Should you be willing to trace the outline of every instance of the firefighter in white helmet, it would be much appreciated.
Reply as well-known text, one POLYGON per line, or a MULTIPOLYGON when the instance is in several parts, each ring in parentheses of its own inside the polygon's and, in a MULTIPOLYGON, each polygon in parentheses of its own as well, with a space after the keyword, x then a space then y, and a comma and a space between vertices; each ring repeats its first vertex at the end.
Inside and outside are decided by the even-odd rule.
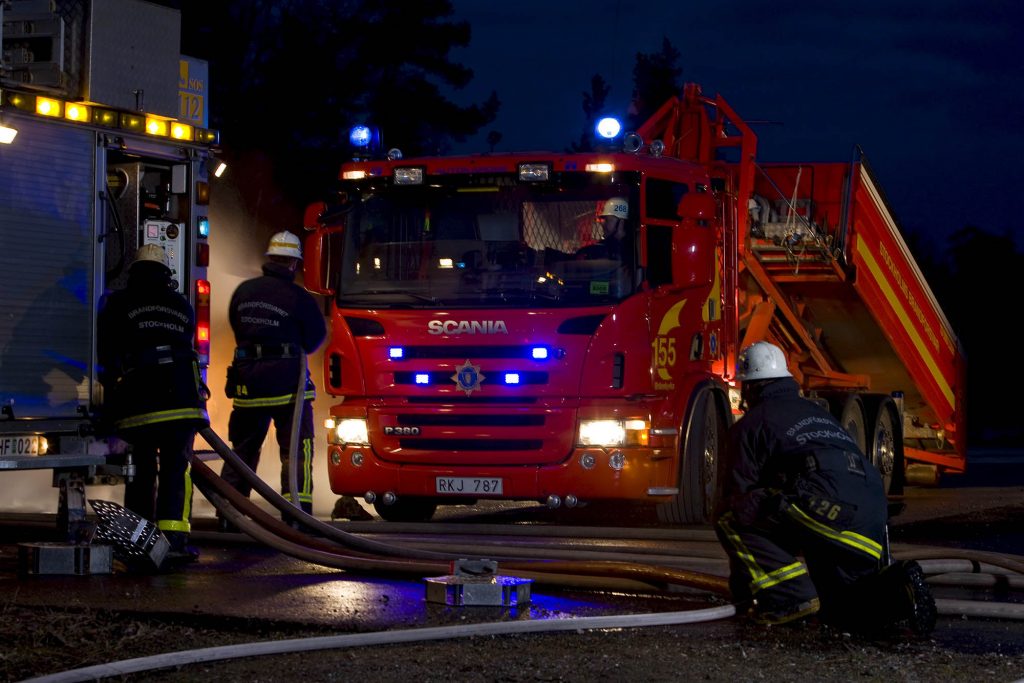
POLYGON ((839 422, 821 406, 802 397, 779 346, 759 341, 740 352, 737 373, 746 414, 730 428, 723 502, 716 520, 716 531, 731 563, 730 585, 735 603, 749 608, 748 614, 759 624, 780 624, 820 612, 819 619, 843 628, 877 631, 904 620, 917 631, 930 631, 935 621, 934 604, 916 562, 890 563, 884 545, 888 511, 881 476, 839 422), (802 553, 807 565, 796 558, 802 553))
MULTIPOLYGON (((254 472, 257 468, 262 447, 272 421, 275 426, 281 461, 281 492, 290 499, 289 472, 289 449, 293 425, 294 401, 304 401, 299 428, 298 502, 305 512, 312 513, 312 468, 314 431, 312 402, 315 397, 315 387, 306 368, 306 386, 297 396, 300 353, 311 354, 318 348, 326 336, 326 325, 319 305, 312 295, 293 281, 302 258, 300 239, 289 231, 281 231, 270 237, 262 276, 242 282, 234 292, 229 305, 229 319, 236 341, 234 360, 228 372, 226 393, 233 401, 228 436, 236 453, 254 472)), ((224 465, 222 477, 247 497, 252 486, 230 466, 224 465)), ((231 528, 226 519, 221 519, 221 529, 231 528)))
POLYGON ((596 222, 601 226, 602 237, 600 241, 583 246, 576 253, 576 258, 585 260, 600 259, 609 259, 619 261, 629 254, 626 247, 627 229, 627 223, 629 216, 629 204, 627 199, 617 196, 601 202, 595 218, 596 222))
POLYGON ((198 558, 198 552, 188 545, 192 491, 189 462, 196 429, 209 425, 205 405, 209 393, 201 379, 194 350, 195 314, 189 302, 173 288, 168 256, 159 244, 142 245, 129 269, 127 287, 103 297, 97 323, 100 375, 105 391, 104 409, 117 434, 131 444, 136 474, 125 486, 125 507, 156 524, 171 545, 167 560, 190 561, 198 558))

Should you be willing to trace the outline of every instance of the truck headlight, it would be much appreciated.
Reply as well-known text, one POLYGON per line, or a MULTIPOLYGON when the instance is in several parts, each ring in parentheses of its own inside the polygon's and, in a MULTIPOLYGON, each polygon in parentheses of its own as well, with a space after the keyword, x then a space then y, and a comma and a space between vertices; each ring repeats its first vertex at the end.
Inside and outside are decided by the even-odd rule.
POLYGON ((649 442, 649 424, 647 420, 641 419, 627 419, 623 420, 581 420, 577 442, 577 446, 605 447, 646 446, 649 442))
POLYGON ((328 432, 328 436, 330 443, 338 445, 354 444, 365 445, 369 445, 367 423, 366 419, 358 418, 337 419, 333 428, 328 432))

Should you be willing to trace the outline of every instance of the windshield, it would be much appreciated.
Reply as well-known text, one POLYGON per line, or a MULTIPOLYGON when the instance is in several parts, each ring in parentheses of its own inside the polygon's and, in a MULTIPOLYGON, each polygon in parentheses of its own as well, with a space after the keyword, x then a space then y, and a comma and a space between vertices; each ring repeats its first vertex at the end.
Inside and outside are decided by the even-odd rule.
POLYGON ((614 303, 632 294, 635 289, 637 180, 636 174, 596 177, 591 174, 564 174, 562 181, 549 183, 520 183, 510 175, 428 179, 428 185, 364 189, 349 195, 353 206, 348 217, 338 297, 339 305, 384 307, 575 306, 614 303))

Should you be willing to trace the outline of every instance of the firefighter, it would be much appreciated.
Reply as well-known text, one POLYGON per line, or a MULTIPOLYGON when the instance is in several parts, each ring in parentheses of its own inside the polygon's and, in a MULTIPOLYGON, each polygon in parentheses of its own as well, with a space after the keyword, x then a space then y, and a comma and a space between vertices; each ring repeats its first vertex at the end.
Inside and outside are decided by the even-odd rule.
POLYGON ((189 462, 196 430, 209 424, 205 404, 209 394, 200 374, 194 349, 195 315, 190 303, 173 288, 167 252, 157 244, 142 245, 130 267, 126 288, 109 294, 102 300, 97 324, 100 378, 105 390, 107 415, 118 435, 131 444, 136 473, 125 489, 125 508, 149 520, 153 520, 170 544, 168 560, 196 560, 199 553, 189 545, 192 487, 189 462))
MULTIPOLYGON (((266 253, 267 261, 262 267, 263 275, 240 283, 229 302, 229 319, 236 341, 234 360, 228 374, 226 393, 233 401, 228 436, 237 455, 255 472, 258 465, 262 446, 272 420, 275 426, 281 461, 281 489, 286 498, 291 499, 289 481, 289 450, 296 399, 304 401, 299 428, 298 502, 303 512, 312 513, 313 407, 315 388, 306 366, 306 381, 301 397, 297 396, 300 353, 310 354, 318 348, 327 334, 324 318, 316 299, 293 281, 302 258, 299 237, 284 230, 272 236, 266 253)), ((252 487, 233 468, 224 466, 222 477, 242 494, 248 496, 252 487)), ((222 518, 221 530, 231 530, 231 525, 222 518)))
POLYGON ((755 622, 768 625, 793 621, 820 612, 821 621, 845 628, 883 628, 905 618, 919 617, 913 628, 929 631, 934 622, 934 607, 917 563, 896 563, 888 567, 884 548, 888 509, 881 476, 837 420, 826 409, 802 397, 779 347, 760 341, 741 351, 737 375, 746 412, 729 430, 728 474, 723 493, 723 510, 716 520, 716 531, 730 562, 730 586, 735 603, 749 607, 749 615, 755 622), (806 565, 796 558, 802 553, 806 565))
POLYGON ((585 246, 577 251, 577 258, 586 259, 609 259, 619 261, 624 257, 622 247, 626 234, 626 224, 629 213, 628 201, 621 197, 613 197, 602 203, 597 215, 596 220, 602 227, 603 236, 601 241, 585 246))

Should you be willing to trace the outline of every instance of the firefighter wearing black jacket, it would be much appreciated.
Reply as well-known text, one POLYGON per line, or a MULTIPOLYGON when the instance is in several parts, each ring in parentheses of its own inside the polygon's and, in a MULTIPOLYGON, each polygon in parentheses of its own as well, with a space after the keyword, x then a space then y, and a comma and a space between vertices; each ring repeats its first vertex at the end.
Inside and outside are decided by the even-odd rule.
MULTIPOLYGON (((229 306, 229 319, 236 338, 234 361, 229 371, 226 393, 234 401, 229 423, 229 439, 237 455, 254 471, 258 466, 261 448, 272 420, 275 426, 281 461, 281 491, 290 501, 289 470, 289 450, 300 368, 300 353, 313 353, 327 336, 324 318, 315 298, 293 281, 302 256, 299 237, 286 231, 275 234, 270 241, 262 276, 242 282, 232 296, 229 306)), ((305 513, 312 513, 313 407, 315 389, 307 368, 299 435, 301 450, 297 484, 299 503, 305 513)), ((233 468, 225 466, 222 477, 242 494, 249 496, 252 487, 233 468)), ((222 519, 221 528, 231 528, 222 519)))
POLYGON ((110 293, 101 304, 97 325, 100 378, 105 390, 105 411, 118 435, 132 445, 136 474, 125 486, 125 507, 149 520, 154 520, 170 544, 169 559, 197 559, 198 553, 187 544, 190 531, 192 488, 189 462, 196 430, 209 424, 205 406, 208 393, 201 377, 193 347, 196 315, 187 300, 173 289, 167 254, 160 245, 152 244, 141 246, 130 268, 126 289, 110 293))
MULTIPOLYGON (((724 512, 717 520, 716 531, 731 563, 730 586, 735 603, 750 606, 750 616, 760 624, 780 624, 820 612, 822 621, 848 628, 856 624, 870 629, 913 616, 915 598, 920 604, 931 600, 916 563, 896 563, 890 572, 884 546, 888 511, 881 476, 837 420, 823 408, 800 396, 798 385, 789 372, 781 349, 771 344, 758 341, 740 354, 737 379, 741 381, 746 413, 730 430, 727 478, 723 492, 724 512), (807 565, 796 558, 802 553, 807 565), (884 567, 884 580, 878 581, 884 567)), ((924 619, 934 623, 934 605, 924 619)), ((929 630, 931 625, 915 624, 929 630)))

